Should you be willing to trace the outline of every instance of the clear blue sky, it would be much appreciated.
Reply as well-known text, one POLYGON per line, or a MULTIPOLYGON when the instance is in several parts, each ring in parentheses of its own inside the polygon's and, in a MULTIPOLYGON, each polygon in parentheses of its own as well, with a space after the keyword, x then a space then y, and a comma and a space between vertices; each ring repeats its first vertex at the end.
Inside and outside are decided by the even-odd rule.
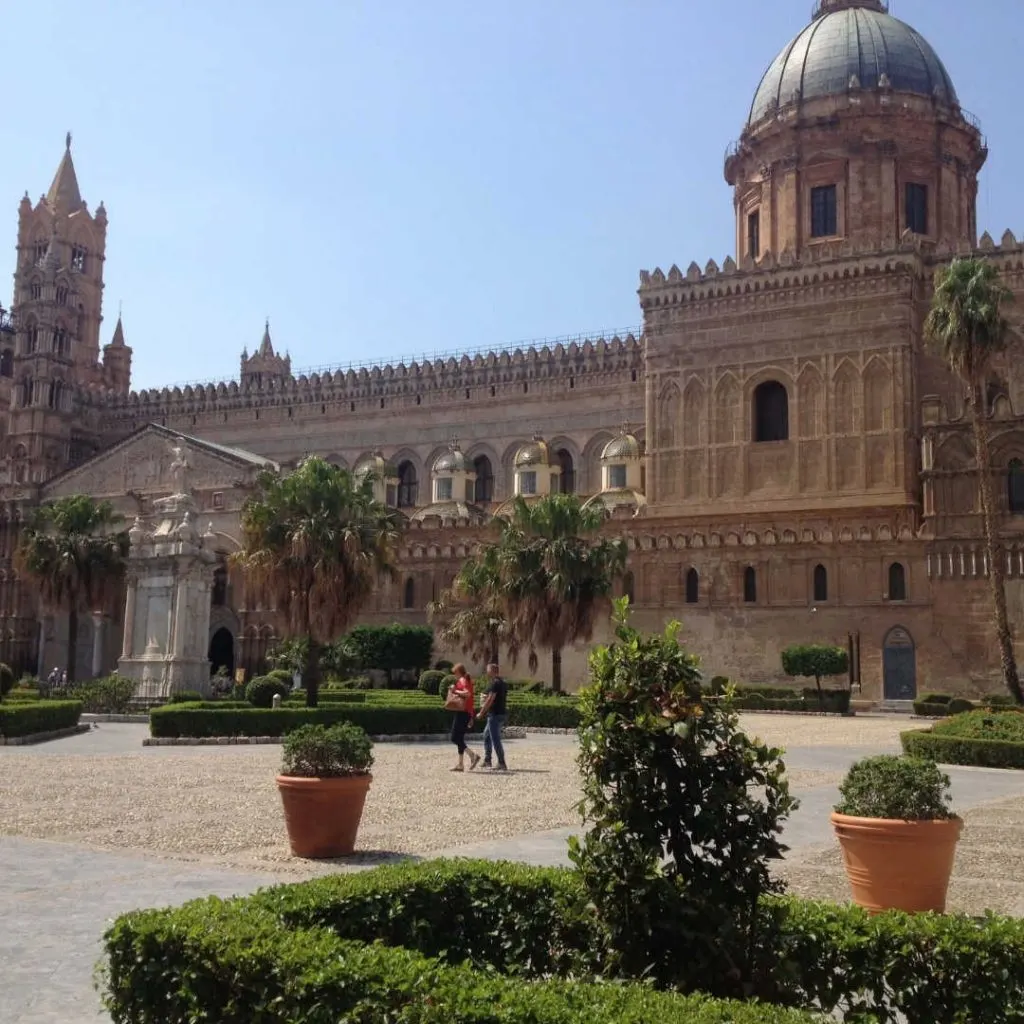
MULTIPOLYGON (((127 340, 134 349, 134 387, 236 376, 241 347, 257 345, 268 315, 276 345, 290 350, 295 368, 419 354, 624 327, 640 322, 635 292, 638 269, 723 259, 732 252, 731 196, 722 176, 723 150, 738 135, 759 76, 778 50, 809 21, 811 0, 299 0, 175 0, 31 0, 4 11, 5 153, 0 165, 0 253, 13 271, 17 203, 26 188, 34 201, 48 187, 70 128, 81 189, 92 210, 104 199, 109 213, 104 343, 123 300, 127 340)), ((1024 0, 894 0, 893 12, 927 36, 947 65, 964 106, 981 118, 991 149, 979 199, 979 228, 1024 235, 1022 97, 1024 93, 1024 0)))

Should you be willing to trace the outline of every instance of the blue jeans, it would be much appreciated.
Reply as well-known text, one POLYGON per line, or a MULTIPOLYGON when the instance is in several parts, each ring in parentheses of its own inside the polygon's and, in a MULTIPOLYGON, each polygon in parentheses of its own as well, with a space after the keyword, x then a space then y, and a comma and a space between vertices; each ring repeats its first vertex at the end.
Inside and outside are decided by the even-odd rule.
POLYGON ((490 763, 492 758, 492 749, 497 755, 497 762, 499 766, 505 767, 505 756, 501 736, 501 732, 507 720, 507 714, 498 715, 489 713, 484 734, 484 761, 490 763))

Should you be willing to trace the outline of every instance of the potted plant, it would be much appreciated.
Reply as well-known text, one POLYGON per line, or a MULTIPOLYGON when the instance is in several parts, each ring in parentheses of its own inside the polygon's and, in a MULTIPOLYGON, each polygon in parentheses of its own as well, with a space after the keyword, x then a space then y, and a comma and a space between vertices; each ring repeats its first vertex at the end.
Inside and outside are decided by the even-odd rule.
POLYGON ((276 780, 282 800, 292 854, 304 858, 327 858, 350 855, 353 851, 367 793, 372 781, 370 770, 373 764, 372 741, 363 729, 351 723, 343 723, 330 727, 306 724, 285 736, 282 771, 276 780))
POLYGON ((862 759, 852 766, 840 787, 841 799, 830 818, 838 838, 854 902, 873 913, 892 908, 911 912, 930 911, 943 912, 957 844, 964 822, 949 809, 950 780, 933 762, 919 758, 886 755, 862 759))

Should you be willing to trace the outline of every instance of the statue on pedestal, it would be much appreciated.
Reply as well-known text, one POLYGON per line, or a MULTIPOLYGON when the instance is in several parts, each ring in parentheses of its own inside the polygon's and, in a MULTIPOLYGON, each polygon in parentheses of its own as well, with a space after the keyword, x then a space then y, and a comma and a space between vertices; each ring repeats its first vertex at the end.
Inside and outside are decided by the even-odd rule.
POLYGON ((188 485, 188 473, 191 467, 187 459, 185 449, 180 445, 173 445, 171 450, 174 457, 170 469, 174 495, 185 495, 189 494, 188 485))

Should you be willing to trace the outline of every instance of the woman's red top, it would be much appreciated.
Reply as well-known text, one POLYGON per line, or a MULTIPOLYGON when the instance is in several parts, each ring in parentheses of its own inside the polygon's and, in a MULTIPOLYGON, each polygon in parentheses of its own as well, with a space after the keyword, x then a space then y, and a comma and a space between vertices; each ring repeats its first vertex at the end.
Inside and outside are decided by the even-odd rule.
POLYGON ((470 676, 466 675, 459 678, 456 683, 454 688, 456 692, 468 694, 465 703, 465 711, 475 716, 474 690, 473 683, 470 676))

